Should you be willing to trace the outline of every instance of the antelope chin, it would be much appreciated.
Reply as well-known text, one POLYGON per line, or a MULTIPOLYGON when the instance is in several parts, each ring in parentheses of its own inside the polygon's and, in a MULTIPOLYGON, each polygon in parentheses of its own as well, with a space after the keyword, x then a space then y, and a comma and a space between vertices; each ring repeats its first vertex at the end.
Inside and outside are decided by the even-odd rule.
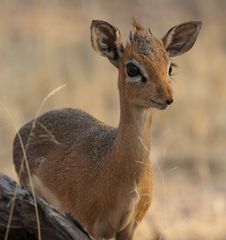
POLYGON ((151 104, 151 107, 156 108, 160 110, 162 110, 166 109, 168 105, 166 103, 162 103, 152 100, 150 100, 151 104))

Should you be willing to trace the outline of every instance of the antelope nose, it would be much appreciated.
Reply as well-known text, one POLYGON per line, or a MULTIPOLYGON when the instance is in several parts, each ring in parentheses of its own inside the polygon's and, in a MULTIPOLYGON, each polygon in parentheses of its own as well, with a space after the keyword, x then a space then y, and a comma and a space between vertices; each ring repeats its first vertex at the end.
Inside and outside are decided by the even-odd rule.
POLYGON ((171 98, 169 99, 167 99, 166 103, 169 105, 173 103, 173 99, 171 98))

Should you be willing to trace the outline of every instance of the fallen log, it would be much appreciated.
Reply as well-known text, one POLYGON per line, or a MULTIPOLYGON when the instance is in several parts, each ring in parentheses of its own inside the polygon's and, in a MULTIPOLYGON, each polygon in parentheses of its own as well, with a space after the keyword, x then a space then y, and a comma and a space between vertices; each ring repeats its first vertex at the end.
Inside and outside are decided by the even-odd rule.
MULTIPOLYGON (((8 240, 38 240, 38 235, 37 226, 34 203, 32 195, 29 191, 19 186, 7 176, 0 173, 0 239, 3 240, 4 239, 7 227, 14 191, 16 191, 16 200, 11 223, 10 228, 8 240)), ((45 200, 37 196, 37 206, 38 206, 42 240, 94 240, 84 229, 72 216, 65 214, 65 215, 60 213, 52 206, 45 200)))

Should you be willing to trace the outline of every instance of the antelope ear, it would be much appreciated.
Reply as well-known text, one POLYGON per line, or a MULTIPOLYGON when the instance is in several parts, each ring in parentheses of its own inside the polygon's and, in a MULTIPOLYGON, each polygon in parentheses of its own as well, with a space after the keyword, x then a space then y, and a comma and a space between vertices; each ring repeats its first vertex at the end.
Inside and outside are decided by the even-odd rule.
POLYGON ((112 64, 118 68, 119 59, 120 59, 124 51, 124 48, 121 42, 121 37, 120 32, 117 28, 110 24, 104 21, 98 20, 93 20, 91 26, 91 40, 93 49, 99 54, 108 58, 112 64))
POLYGON ((190 49, 191 49, 194 44, 196 40, 202 25, 202 21, 191 21, 189 22, 183 23, 171 28, 163 38, 162 40, 165 47, 170 57, 173 57, 178 56, 185 53, 186 52, 190 49))

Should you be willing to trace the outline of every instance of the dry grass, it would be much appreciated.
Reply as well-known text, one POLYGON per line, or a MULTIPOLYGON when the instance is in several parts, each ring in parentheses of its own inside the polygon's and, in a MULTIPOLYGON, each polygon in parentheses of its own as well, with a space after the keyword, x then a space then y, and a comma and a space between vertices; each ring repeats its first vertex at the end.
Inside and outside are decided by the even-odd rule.
MULTIPOLYGON (((18 132, 19 142, 20 142, 23 154, 23 159, 20 166, 18 174, 18 178, 20 179, 21 174, 25 164, 26 168, 26 170, 28 174, 31 191, 33 197, 35 210, 36 217, 37 221, 37 225, 38 239, 41 240, 41 232, 39 216, 39 212, 38 210, 36 196, 32 180, 32 178, 28 162, 26 152, 26 145, 25 147, 23 143, 20 135, 18 132)), ((15 206, 16 197, 17 193, 17 189, 15 188, 13 195, 13 197, 11 203, 10 211, 7 225, 6 232, 4 238, 4 240, 8 240, 9 239, 9 235, 11 224, 15 206)), ((4 105, 0 104, 2 108, 5 112, 13 126, 16 133, 20 130, 19 129, 16 124, 13 118, 6 108, 5 110, 4 105)))
MULTIPOLYGON (((117 126, 119 113, 117 86, 117 70, 109 64, 107 60, 96 55, 91 48, 89 32, 89 26, 92 19, 106 19, 119 27, 125 41, 131 27, 131 20, 133 16, 152 29, 157 36, 161 36, 173 25, 191 19, 203 19, 203 28, 197 43, 191 51, 183 57, 175 59, 179 67, 176 71, 174 87, 175 103, 166 111, 155 113, 153 128, 153 143, 151 151, 154 166, 155 178, 155 188, 153 205, 146 219, 137 231, 137 239, 146 240, 154 238, 154 233, 160 236, 164 232, 164 239, 218 239, 226 239, 225 221, 226 209, 225 205, 226 193, 225 185, 226 157, 226 113, 225 109, 226 97, 225 65, 226 59, 226 44, 225 25, 226 5, 225 1, 202 0, 198 1, 175 0, 111 1, 66 1, 62 2, 54 0, 50 1, 30 2, 18 0, 10 1, 1 0, 0 7, 0 100, 14 117, 16 123, 19 127, 35 116, 41 100, 53 89, 62 84, 67 84, 66 88, 48 101, 42 111, 68 106, 84 109, 98 118, 112 125, 117 126), (155 161, 157 159, 165 180, 165 188, 162 184, 162 179, 155 161)), ((2 147, 0 153, 0 170, 15 178, 15 174, 11 159, 12 141, 15 133, 7 116, 4 111, 0 108, 0 143, 2 147)))
MULTIPOLYGON (((41 234, 41 230, 39 216, 39 211, 38 209, 36 195, 34 185, 32 179, 31 171, 30 170, 26 152, 27 152, 27 148, 30 142, 30 136, 32 136, 34 129, 36 125, 37 119, 39 117, 44 106, 48 100, 50 98, 64 87, 67 85, 61 85, 49 93, 42 101, 38 110, 31 129, 28 138, 27 143, 28 144, 24 145, 21 137, 19 131, 19 129, 13 117, 8 111, 3 104, 0 103, 0 105, 5 112, 8 117, 10 123, 11 122, 15 131, 18 135, 19 140, 22 150, 23 154, 23 158, 20 165, 18 173, 18 179, 20 179, 23 169, 26 168, 29 180, 29 183, 31 191, 34 201, 35 215, 36 213, 38 239, 40 240, 42 239, 41 234)), ((8 240, 9 238, 9 234, 13 215, 14 211, 16 198, 17 196, 17 189, 15 188, 12 201, 9 215, 8 222, 5 235, 4 240, 8 240)))

